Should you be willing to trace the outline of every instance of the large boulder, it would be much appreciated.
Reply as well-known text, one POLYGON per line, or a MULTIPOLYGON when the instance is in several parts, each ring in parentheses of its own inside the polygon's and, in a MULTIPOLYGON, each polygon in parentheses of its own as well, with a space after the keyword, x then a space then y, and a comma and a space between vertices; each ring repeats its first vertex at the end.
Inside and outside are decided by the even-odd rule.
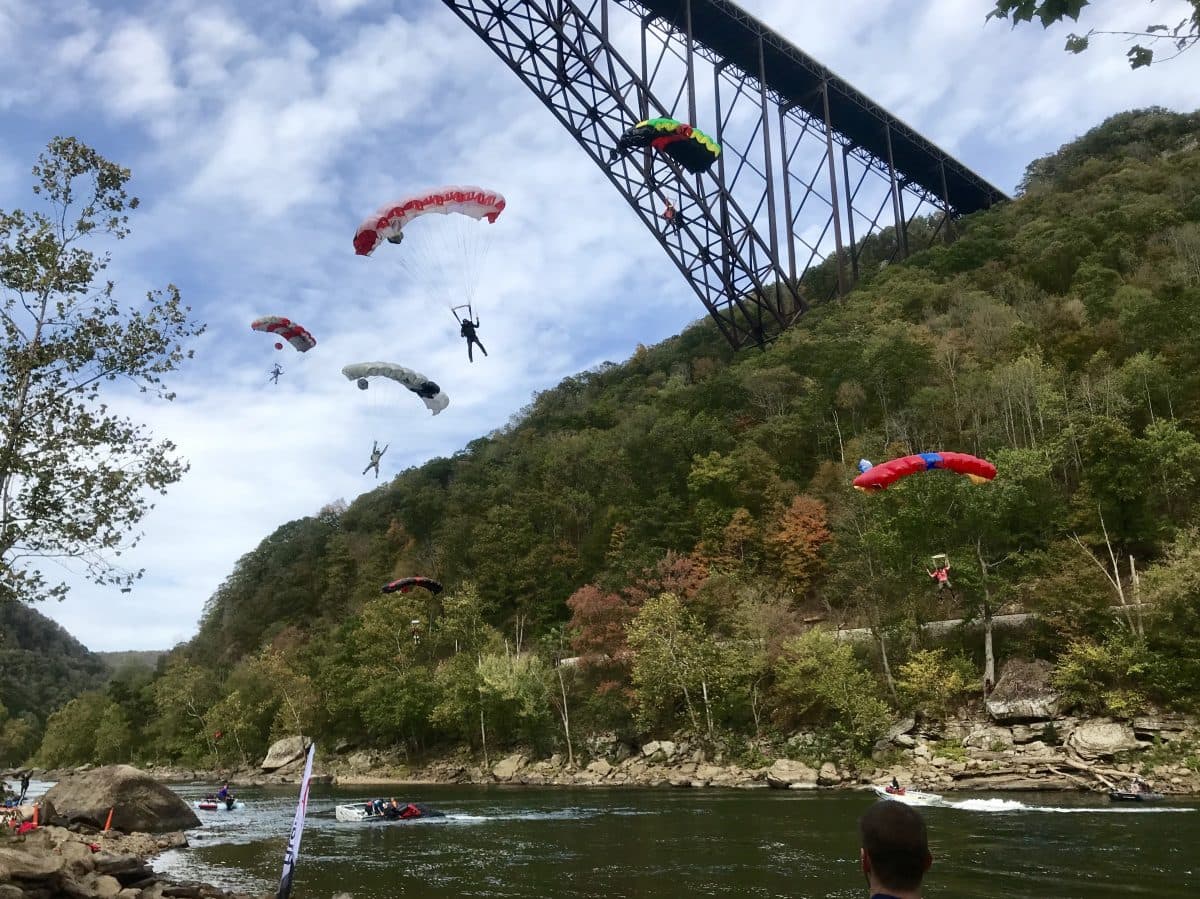
POLYGON ((526 766, 528 760, 524 754, 519 753, 515 753, 495 763, 492 769, 492 774, 495 779, 499 781, 506 781, 512 778, 519 771, 526 766))
POLYGON ((1136 738, 1133 728, 1128 724, 1107 719, 1098 719, 1081 723, 1073 731, 1067 742, 1068 747, 1072 749, 1083 759, 1090 760, 1110 757, 1121 752, 1144 747, 1136 738))
POLYGON ((1052 683, 1053 664, 1040 660, 1012 659, 1004 665, 999 681, 986 700, 987 711, 994 720, 1004 722, 1049 720, 1057 717, 1060 711, 1060 698, 1052 683))
POLYGON ((202 823, 185 801, 167 787, 136 768, 126 765, 103 767, 66 777, 49 790, 43 799, 47 817, 55 817, 69 821, 83 821, 100 827, 106 822, 109 810, 113 809, 112 828, 126 832, 160 833, 197 827, 202 823))
POLYGON ((802 762, 786 759, 777 759, 767 772, 766 777, 768 785, 773 788, 782 789, 812 789, 817 786, 818 772, 802 762))
POLYGON ((263 772, 274 772, 296 762, 305 755, 311 740, 307 737, 298 735, 281 739, 271 745, 267 755, 260 766, 263 772))

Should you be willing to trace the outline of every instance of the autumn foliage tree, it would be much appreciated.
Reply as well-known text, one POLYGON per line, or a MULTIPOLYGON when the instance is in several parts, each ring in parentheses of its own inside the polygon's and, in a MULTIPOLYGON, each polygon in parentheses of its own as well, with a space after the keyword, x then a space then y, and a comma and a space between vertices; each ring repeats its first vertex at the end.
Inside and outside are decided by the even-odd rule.
POLYGON ((822 549, 832 536, 829 526, 826 505, 819 499, 803 494, 795 497, 780 517, 776 528, 767 535, 765 542, 776 560, 782 573, 797 594, 804 594, 813 585, 823 566, 822 549))

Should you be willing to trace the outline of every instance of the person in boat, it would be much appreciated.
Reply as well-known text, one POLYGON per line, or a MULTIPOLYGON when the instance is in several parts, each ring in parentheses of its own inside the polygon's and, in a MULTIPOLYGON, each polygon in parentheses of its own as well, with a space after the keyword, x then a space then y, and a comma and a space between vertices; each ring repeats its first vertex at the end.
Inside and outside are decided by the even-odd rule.
POLYGON ((892 791, 898 793, 902 792, 902 789, 900 785, 896 776, 893 776, 891 782, 890 787, 892 791))
POLYGON ((870 897, 896 899, 920 899, 922 881, 932 862, 924 820, 916 809, 906 804, 889 800, 880 800, 871 806, 859 820, 861 866, 868 885, 870 897))
POLYGON ((230 796, 229 786, 227 782, 217 791, 216 798, 221 801, 227 800, 230 796))

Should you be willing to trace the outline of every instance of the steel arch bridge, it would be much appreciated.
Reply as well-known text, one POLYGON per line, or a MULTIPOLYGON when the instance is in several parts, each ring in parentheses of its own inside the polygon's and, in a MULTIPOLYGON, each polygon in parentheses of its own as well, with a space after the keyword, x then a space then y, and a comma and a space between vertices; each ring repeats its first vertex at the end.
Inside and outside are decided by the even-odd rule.
POLYGON ((806 277, 826 261, 837 271, 831 287, 819 293, 844 294, 860 277, 864 238, 889 234, 889 259, 906 257, 918 229, 927 241, 950 238, 953 219, 1007 199, 1003 193, 729 0, 443 0, 522 80, 584 148, 667 251, 733 347, 764 346, 795 322, 818 297, 806 277), (609 160, 621 133, 635 123, 657 115, 687 120, 715 137, 723 149, 716 166, 702 175, 691 175, 666 156, 647 150, 609 160), (676 208, 683 224, 676 228, 661 215, 668 202, 676 208))

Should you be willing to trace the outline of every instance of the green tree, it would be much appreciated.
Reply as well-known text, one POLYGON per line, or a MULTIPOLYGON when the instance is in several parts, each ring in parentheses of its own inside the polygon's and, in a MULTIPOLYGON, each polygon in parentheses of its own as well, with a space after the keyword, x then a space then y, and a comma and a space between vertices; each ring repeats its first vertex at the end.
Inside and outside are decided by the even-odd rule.
POLYGON ((866 753, 886 728, 890 715, 886 704, 879 696, 878 686, 872 676, 855 657, 852 646, 815 628, 788 642, 776 664, 777 718, 784 724, 801 722, 822 725, 830 729, 850 753, 866 753))
MULTIPOLYGON (((1117 32, 1090 30, 1084 35, 1069 34, 1064 50, 1077 54, 1088 50, 1092 36, 1101 35, 1141 39, 1152 45, 1163 43, 1171 55, 1156 58, 1156 49, 1142 43, 1136 44, 1126 52, 1131 68, 1135 69, 1170 60, 1181 54, 1200 41, 1200 0, 1188 0, 1191 10, 1190 14, 1178 22, 1149 25, 1141 32, 1117 32)), ((1000 0, 986 18, 1012 19, 1014 26, 1021 22, 1030 22, 1036 15, 1045 29, 1067 17, 1076 22, 1084 8, 1090 4, 1090 0, 1000 0)))
POLYGON ((96 758, 98 729, 111 703, 100 691, 88 691, 72 700, 50 716, 42 743, 37 755, 38 764, 47 767, 74 766, 94 762, 96 758))
POLYGON ((124 712, 118 704, 109 701, 100 717, 95 734, 95 761, 101 764, 127 763, 131 760, 134 748, 132 730, 124 712))
POLYGON ((77 559, 96 583, 128 586, 141 575, 118 568, 113 557, 138 539, 128 537, 151 506, 147 493, 164 493, 186 470, 170 441, 155 442, 144 426, 111 411, 105 398, 121 396, 116 387, 131 384, 144 394, 171 400, 162 378, 191 356, 184 343, 204 330, 191 320, 175 286, 149 293, 143 303, 122 310, 112 281, 101 280, 111 257, 85 247, 102 235, 119 240, 129 234, 128 215, 138 204, 125 190, 131 174, 73 138, 54 138, 33 168, 34 192, 44 209, 0 211, 0 434, 0 599, 33 600, 64 595, 65 586, 48 583, 37 566, 40 559, 77 559))

